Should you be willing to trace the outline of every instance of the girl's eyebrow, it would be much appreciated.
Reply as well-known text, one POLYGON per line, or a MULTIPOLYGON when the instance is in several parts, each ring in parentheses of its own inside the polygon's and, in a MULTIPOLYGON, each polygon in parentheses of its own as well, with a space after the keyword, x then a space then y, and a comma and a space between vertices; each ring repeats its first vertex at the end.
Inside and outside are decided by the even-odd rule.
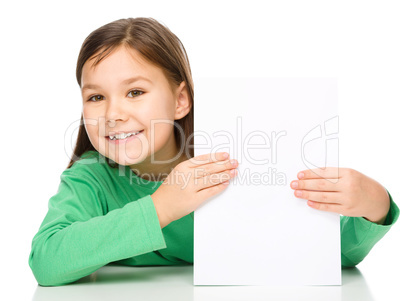
MULTIPOLYGON (((121 82, 121 85, 128 85, 140 80, 146 81, 150 83, 152 83, 153 82, 149 79, 145 77, 141 76, 137 76, 125 80, 121 82)), ((93 89, 100 88, 98 85, 92 84, 87 84, 83 86, 81 90, 83 91, 89 89, 93 89)))

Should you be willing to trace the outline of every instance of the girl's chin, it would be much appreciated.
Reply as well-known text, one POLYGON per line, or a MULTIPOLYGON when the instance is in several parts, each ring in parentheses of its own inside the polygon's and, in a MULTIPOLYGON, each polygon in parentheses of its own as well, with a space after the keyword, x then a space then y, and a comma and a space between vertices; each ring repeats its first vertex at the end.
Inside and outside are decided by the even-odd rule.
POLYGON ((126 154, 122 154, 124 155, 120 155, 117 157, 113 156, 109 156, 109 158, 120 165, 127 166, 138 164, 142 162, 146 159, 147 156, 146 155, 138 156, 138 154, 134 155, 126 154))

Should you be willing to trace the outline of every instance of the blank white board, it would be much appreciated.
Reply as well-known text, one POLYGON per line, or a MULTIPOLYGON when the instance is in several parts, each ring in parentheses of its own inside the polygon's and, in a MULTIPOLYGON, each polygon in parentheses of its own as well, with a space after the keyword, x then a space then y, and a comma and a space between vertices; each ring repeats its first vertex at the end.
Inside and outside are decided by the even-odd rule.
POLYGON ((223 192, 207 200, 194 212, 194 285, 341 285, 340 231, 339 214, 319 211, 308 206, 307 201, 295 197, 289 183, 297 178, 297 173, 302 170, 329 167, 338 167, 338 148, 339 134, 337 100, 337 80, 332 78, 200 78, 195 80, 194 123, 194 155, 226 151, 239 162, 238 175, 223 192))

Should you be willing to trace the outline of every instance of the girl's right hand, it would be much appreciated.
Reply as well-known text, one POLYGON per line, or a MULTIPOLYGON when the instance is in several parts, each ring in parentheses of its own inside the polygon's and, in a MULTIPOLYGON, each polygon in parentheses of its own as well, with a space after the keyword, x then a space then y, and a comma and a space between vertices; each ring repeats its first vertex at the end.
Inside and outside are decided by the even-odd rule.
POLYGON ((237 160, 229 160, 229 155, 223 151, 218 153, 213 153, 200 155, 179 163, 165 179, 157 190, 151 196, 154 202, 158 217, 162 228, 166 226, 170 223, 192 212, 196 209, 206 200, 224 190, 229 185, 229 180, 237 175, 236 168, 238 164, 237 160))

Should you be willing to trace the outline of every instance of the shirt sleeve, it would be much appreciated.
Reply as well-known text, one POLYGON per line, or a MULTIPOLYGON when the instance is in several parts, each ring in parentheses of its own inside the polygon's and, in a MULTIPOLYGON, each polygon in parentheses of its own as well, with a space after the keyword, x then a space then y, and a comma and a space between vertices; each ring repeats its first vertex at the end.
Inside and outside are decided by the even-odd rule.
POLYGON ((399 217, 400 211, 398 207, 388 192, 390 200, 390 209, 383 225, 380 225, 367 220, 362 217, 355 217, 341 216, 341 262, 343 267, 353 267, 362 261, 373 247, 390 229, 395 223, 399 217))
POLYGON ((54 286, 68 284, 92 273, 101 267, 111 262, 166 248, 166 245, 152 198, 148 195, 127 204, 121 208, 113 210, 104 214, 105 208, 102 191, 89 173, 88 176, 66 170, 61 176, 61 180, 58 191, 48 202, 48 211, 37 233, 32 240, 32 246, 29 258, 29 265, 39 285, 44 286, 54 286))

